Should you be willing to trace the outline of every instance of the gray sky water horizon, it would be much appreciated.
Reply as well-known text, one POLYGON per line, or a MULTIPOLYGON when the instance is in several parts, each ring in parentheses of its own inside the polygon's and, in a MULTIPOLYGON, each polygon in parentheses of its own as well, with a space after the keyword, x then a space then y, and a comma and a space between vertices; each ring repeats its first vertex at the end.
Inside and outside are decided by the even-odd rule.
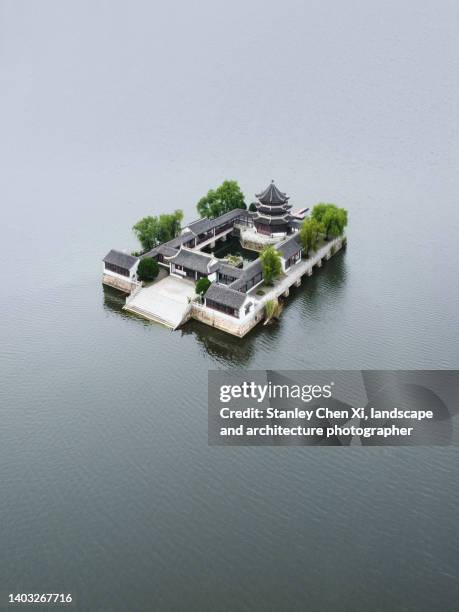
MULTIPOLYGON (((188 221, 196 217, 196 200, 227 177, 238 180, 248 200, 273 177, 295 205, 310 206, 319 201, 333 201, 349 209, 352 220, 367 208, 376 218, 384 213, 388 198, 397 200, 400 217, 416 215, 423 219, 420 236, 428 225, 435 232, 441 199, 457 192, 458 135, 457 126, 459 52, 457 47, 457 2, 369 3, 355 0, 343 6, 338 2, 232 3, 202 1, 198 3, 3 1, 0 5, 0 60, 2 136, 0 147, 2 178, 0 184, 7 258, 14 254, 15 266, 7 268, 8 286, 18 291, 16 266, 27 266, 20 253, 30 250, 41 256, 57 279, 57 257, 80 258, 87 270, 110 248, 136 248, 131 226, 142 216, 182 208, 188 221)), ((459 223, 457 216, 442 226, 446 239, 459 223)), ((40 276, 35 269, 28 282, 40 286, 40 276)))

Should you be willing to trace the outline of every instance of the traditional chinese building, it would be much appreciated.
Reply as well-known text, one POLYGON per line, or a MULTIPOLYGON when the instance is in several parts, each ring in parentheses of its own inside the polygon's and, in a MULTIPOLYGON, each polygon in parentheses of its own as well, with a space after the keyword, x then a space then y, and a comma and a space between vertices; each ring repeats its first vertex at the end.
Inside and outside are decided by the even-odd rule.
POLYGON ((264 191, 256 195, 255 210, 233 209, 213 219, 199 219, 186 225, 177 236, 143 253, 138 257, 112 250, 104 258, 103 282, 129 294, 125 308, 149 319, 158 321, 175 329, 190 317, 238 336, 243 336, 263 318, 263 308, 267 301, 288 295, 291 285, 299 286, 303 275, 311 275, 314 266, 321 266, 323 258, 328 259, 345 244, 343 238, 336 238, 304 260, 299 232, 308 208, 293 209, 286 194, 280 191, 273 180, 264 191), (264 272, 261 259, 238 265, 231 259, 220 259, 212 253, 218 241, 226 241, 228 237, 238 238, 242 247, 259 252, 268 244, 279 252, 282 273, 273 286, 260 287, 264 282, 264 272), (144 258, 154 258, 163 268, 161 276, 155 283, 143 287, 136 277, 139 261, 144 258), (211 282, 203 297, 196 296, 195 282, 205 277, 211 282))
POLYGON ((103 259, 104 266, 103 269, 103 283, 113 287, 122 291, 130 292, 137 281, 137 268, 140 260, 139 258, 123 252, 112 249, 103 259))
POLYGON ((289 198, 285 193, 280 191, 272 180, 270 185, 262 192, 256 195, 258 202, 255 202, 256 212, 253 216, 253 222, 256 229, 259 233, 272 236, 282 236, 292 231, 291 222, 294 219, 290 213, 291 206, 288 202, 289 198))

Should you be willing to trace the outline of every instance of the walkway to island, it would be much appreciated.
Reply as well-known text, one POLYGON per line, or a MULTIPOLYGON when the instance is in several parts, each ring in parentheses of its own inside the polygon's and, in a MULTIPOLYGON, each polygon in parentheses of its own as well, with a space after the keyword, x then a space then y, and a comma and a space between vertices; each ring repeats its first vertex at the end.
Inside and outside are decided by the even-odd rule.
POLYGON ((302 276, 312 276, 314 266, 321 267, 323 258, 327 260, 342 247, 342 238, 340 237, 332 240, 321 247, 317 252, 313 252, 309 258, 301 260, 292 266, 280 277, 275 281, 272 287, 265 287, 266 291, 265 295, 260 298, 256 294, 258 288, 251 290, 249 294, 263 304, 267 301, 273 299, 277 299, 282 296, 287 297, 290 289, 293 285, 300 286, 302 276))

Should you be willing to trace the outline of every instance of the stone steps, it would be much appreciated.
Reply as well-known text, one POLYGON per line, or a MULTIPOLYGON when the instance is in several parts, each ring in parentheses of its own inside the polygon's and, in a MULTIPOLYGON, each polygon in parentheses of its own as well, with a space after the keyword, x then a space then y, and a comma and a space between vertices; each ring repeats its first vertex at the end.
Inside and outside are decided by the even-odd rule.
MULTIPOLYGON (((128 299, 124 308, 126 310, 148 319, 162 324, 172 329, 179 327, 186 317, 190 309, 186 296, 174 293, 174 287, 167 289, 160 282, 156 285, 141 289, 137 294, 128 299)), ((183 282, 179 280, 179 285, 183 282)))
POLYGON ((175 329, 176 325, 172 322, 164 319, 156 314, 147 311, 139 307, 129 304, 124 307, 124 309, 135 314, 137 314, 145 318, 150 320, 161 324, 172 329, 175 329))

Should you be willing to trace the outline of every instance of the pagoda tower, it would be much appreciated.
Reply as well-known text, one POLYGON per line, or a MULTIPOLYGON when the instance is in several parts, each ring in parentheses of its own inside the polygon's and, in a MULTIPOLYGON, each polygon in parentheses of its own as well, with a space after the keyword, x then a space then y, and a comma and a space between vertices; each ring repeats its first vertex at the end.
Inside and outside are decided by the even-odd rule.
POLYGON ((255 204, 257 210, 253 217, 253 221, 257 232, 268 235, 280 235, 288 233, 290 229, 289 222, 292 218, 289 211, 292 207, 288 202, 289 198, 286 194, 280 191, 272 180, 268 187, 260 193, 255 195, 258 200, 255 204))

